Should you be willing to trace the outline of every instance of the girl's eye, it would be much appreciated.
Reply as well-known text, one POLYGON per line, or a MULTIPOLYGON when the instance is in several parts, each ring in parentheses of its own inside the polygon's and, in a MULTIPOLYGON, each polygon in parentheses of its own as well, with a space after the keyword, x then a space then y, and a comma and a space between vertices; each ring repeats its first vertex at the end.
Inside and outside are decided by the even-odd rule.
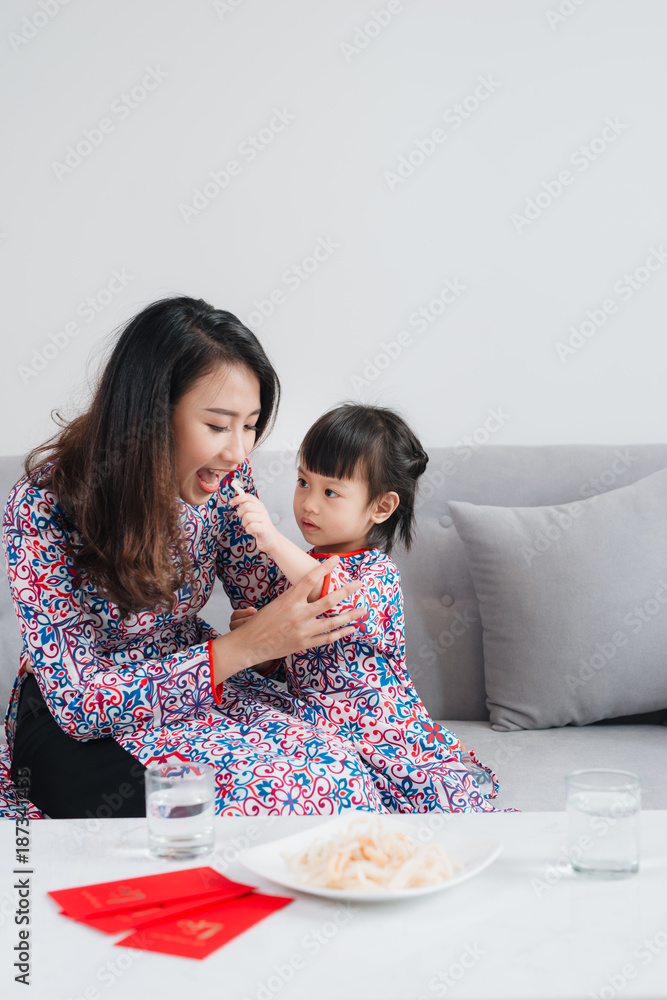
POLYGON ((299 477, 298 479, 297 477, 297 485, 301 488, 305 488, 307 487, 307 483, 304 479, 299 477))
POLYGON ((328 488, 324 490, 327 497, 336 497, 340 496, 332 489, 328 488))

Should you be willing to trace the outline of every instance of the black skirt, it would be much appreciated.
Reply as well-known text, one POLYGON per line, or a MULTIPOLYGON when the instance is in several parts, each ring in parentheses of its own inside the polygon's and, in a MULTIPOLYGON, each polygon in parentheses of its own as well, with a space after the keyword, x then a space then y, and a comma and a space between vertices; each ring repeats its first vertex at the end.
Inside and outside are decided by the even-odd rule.
POLYGON ((145 767, 111 737, 81 741, 67 735, 56 722, 47 707, 34 676, 28 674, 21 687, 16 733, 12 755, 11 776, 16 785, 20 782, 29 800, 50 818, 75 818, 136 817, 145 816, 145 767), (29 784, 22 782, 27 776, 29 784))

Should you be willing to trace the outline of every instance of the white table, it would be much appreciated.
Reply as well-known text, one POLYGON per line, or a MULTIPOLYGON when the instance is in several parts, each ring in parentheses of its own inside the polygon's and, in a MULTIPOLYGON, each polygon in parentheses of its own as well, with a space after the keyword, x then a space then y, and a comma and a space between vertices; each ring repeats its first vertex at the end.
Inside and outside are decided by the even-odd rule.
POLYGON ((40 1000, 145 1000, 149 997, 242 1000, 430 1000, 445 996, 482 1000, 536 998, 661 998, 667 997, 667 810, 643 812, 640 874, 625 880, 594 882, 570 874, 564 860, 565 812, 431 816, 417 818, 438 830, 501 841, 504 852, 486 871, 459 886, 409 902, 343 905, 305 895, 201 961, 114 947, 116 939, 62 917, 47 890, 209 863, 228 876, 278 894, 293 894, 253 876, 235 860, 239 849, 322 824, 324 818, 218 819, 216 855, 211 858, 180 865, 150 861, 142 847, 142 820, 44 820, 31 823, 31 987, 13 983, 13 945, 17 942, 16 909, 14 822, 0 821, 0 994, 40 1000))

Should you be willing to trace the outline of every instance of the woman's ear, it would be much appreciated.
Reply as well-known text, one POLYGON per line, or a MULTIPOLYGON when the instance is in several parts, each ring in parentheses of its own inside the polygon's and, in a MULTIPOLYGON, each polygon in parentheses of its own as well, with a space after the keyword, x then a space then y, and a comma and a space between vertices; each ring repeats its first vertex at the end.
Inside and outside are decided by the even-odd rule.
POLYGON ((399 497, 396 492, 391 491, 384 494, 374 502, 372 506, 371 517, 374 523, 381 523, 387 520, 394 512, 399 504, 399 497))

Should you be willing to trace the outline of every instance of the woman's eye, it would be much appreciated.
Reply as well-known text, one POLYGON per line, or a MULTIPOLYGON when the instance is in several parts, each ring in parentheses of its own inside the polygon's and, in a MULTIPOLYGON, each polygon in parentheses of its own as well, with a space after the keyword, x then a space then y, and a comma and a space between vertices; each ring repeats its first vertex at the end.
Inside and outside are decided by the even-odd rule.
POLYGON ((258 429, 257 426, 254 426, 246 425, 244 429, 247 431, 251 431, 256 433, 258 429))
POLYGON ((208 425, 209 427, 215 431, 226 431, 230 428, 226 427, 220 427, 213 425, 208 425))

